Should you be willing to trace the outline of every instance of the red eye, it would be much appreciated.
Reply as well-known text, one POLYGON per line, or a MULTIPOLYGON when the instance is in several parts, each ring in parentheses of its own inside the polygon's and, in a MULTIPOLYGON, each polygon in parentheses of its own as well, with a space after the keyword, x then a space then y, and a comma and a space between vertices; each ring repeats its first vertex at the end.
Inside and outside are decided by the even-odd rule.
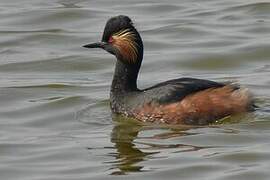
POLYGON ((114 42, 113 41, 113 40, 112 36, 111 36, 108 41, 110 43, 114 42))

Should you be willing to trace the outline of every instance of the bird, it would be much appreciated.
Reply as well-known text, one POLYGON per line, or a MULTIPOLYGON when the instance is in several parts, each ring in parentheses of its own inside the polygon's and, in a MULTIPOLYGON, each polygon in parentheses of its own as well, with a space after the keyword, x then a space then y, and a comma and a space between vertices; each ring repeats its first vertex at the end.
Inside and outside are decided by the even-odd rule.
POLYGON ((221 119, 235 115, 245 113, 250 111, 254 111, 255 107, 251 92, 246 88, 234 83, 224 82, 217 82, 213 81, 188 77, 183 77, 162 82, 145 89, 139 89, 137 86, 137 80, 140 68, 142 63, 144 51, 143 41, 132 20, 127 15, 119 15, 110 18, 106 23, 101 41, 84 45, 85 48, 99 48, 103 49, 116 57, 116 63, 110 91, 110 105, 112 113, 136 119, 137 121, 148 123, 176 125, 208 125, 217 122, 221 119))

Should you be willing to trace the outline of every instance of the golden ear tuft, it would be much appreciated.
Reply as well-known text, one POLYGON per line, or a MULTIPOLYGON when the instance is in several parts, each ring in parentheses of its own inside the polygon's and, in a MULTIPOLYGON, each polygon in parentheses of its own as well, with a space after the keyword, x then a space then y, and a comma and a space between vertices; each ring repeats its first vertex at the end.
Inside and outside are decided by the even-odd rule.
POLYGON ((125 29, 112 35, 112 45, 116 47, 118 49, 121 56, 122 60, 127 61, 130 63, 136 63, 137 58, 138 54, 138 45, 136 41, 136 34, 129 29, 125 29))

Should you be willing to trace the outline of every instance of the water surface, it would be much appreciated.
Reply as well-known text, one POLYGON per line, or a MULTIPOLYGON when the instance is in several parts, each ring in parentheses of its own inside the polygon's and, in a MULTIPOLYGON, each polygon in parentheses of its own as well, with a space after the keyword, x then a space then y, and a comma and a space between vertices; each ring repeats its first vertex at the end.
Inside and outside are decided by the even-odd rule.
POLYGON ((269 179, 270 145, 270 77, 270 2, 255 0, 218 0, 204 1, 200 0, 184 1, 168 0, 158 1, 126 1, 122 0, 110 1, 100 0, 96 1, 76 0, 25 0, 15 1, 1 0, 0 5, 0 161, 1 179, 10 180, 16 179, 51 180, 118 179, 171 179, 240 180, 269 179), (100 50, 87 50, 80 46, 99 40, 108 17, 123 14, 131 17, 142 36, 145 43, 145 56, 139 78, 139 86, 143 88, 171 78, 186 77, 204 78, 219 81, 235 81, 249 88, 255 96, 259 110, 241 117, 235 117, 222 124, 204 127, 160 127, 149 125, 142 126, 126 119, 111 116, 109 108, 109 90, 115 63, 114 57, 100 50))

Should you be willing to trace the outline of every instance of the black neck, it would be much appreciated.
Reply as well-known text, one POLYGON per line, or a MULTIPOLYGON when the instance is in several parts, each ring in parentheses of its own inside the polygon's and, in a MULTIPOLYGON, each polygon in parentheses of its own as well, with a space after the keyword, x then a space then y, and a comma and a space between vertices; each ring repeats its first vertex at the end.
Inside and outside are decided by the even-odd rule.
POLYGON ((137 84, 137 79, 141 63, 135 64, 137 65, 133 64, 132 65, 123 63, 121 60, 117 60, 116 64, 115 69, 114 75, 111 87, 111 93, 113 93, 113 95, 119 94, 120 95, 124 93, 135 91, 138 91, 137 84))

